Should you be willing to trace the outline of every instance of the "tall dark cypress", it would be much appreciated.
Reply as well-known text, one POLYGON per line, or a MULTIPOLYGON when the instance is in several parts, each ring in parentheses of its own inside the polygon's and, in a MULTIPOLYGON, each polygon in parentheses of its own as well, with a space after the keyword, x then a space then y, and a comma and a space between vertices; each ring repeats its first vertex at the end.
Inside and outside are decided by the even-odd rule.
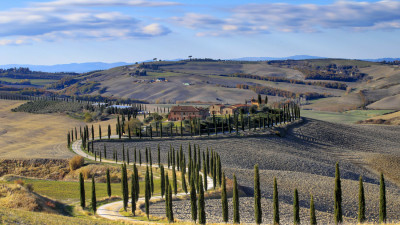
POLYGON ((314 199, 313 200, 313 195, 311 195, 310 208, 310 225, 317 225, 315 210, 314 199))
POLYGON ((256 224, 261 224, 262 222, 262 217, 261 198, 260 187, 259 172, 259 168, 257 163, 254 168, 254 204, 255 220, 256 224))
MULTIPOLYGON (((208 187, 207 175, 207 171, 206 164, 205 160, 203 160, 203 168, 204 182, 203 180, 204 184, 204 190, 207 191, 208 187)), ((204 154, 203 155, 204 157, 204 154)))
POLYGON ((169 221, 169 216, 170 212, 169 207, 169 185, 167 185, 165 191, 165 210, 166 216, 168 219, 169 221))
POLYGON ((380 199, 379 216, 379 223, 386 223, 387 212, 386 209, 386 191, 384 177, 383 173, 381 173, 380 180, 380 199))
POLYGON ((80 204, 82 208, 85 208, 86 204, 85 203, 85 193, 84 180, 82 172, 81 172, 79 177, 80 187, 80 204))
POLYGON ((111 137, 111 127, 112 126, 108 125, 108 139, 112 138, 111 137))
POLYGON ((237 180, 235 174, 233 176, 234 180, 233 187, 233 223, 238 224, 240 223, 239 203, 239 198, 238 189, 237 180))
POLYGON ((107 187, 107 191, 108 197, 111 197, 111 183, 110 172, 109 168, 107 168, 106 177, 107 187))
POLYGON ((299 205, 298 190, 296 189, 294 190, 293 207, 293 212, 294 216, 293 221, 294 219, 294 224, 296 225, 300 224, 300 216, 299 212, 300 210, 299 205))
POLYGON ((99 123, 99 138, 101 141, 102 134, 101 129, 101 125, 99 123))
POLYGON ((200 180, 199 190, 198 207, 198 223, 201 224, 206 224, 205 204, 204 195, 204 190, 202 182, 202 177, 200 174, 199 182, 200 180))
POLYGON ((131 179, 131 211, 133 215, 134 216, 135 216, 136 206, 136 182, 135 178, 136 179, 134 174, 132 174, 131 179))
POLYGON ((359 203, 358 218, 358 222, 361 223, 365 222, 366 219, 365 214, 365 199, 363 183, 362 176, 360 176, 359 181, 359 203))
POLYGON ((123 205, 125 212, 126 210, 128 205, 129 193, 128 195, 127 175, 126 164, 122 164, 121 167, 122 172, 121 177, 122 194, 123 198, 123 205))
POLYGON ((142 163, 141 150, 139 150, 139 165, 141 166, 142 163))
POLYGON ((160 154, 160 146, 158 143, 158 163, 160 169, 161 167, 160 154))
POLYGON ((161 195, 163 199, 165 192, 165 177, 164 166, 162 165, 160 169, 160 177, 161 181, 160 184, 161 182, 160 187, 161 185, 160 189, 161 187, 161 195))
POLYGON ((196 193, 194 181, 194 177, 192 176, 190 183, 190 193, 191 209, 191 213, 192 219, 195 223, 197 219, 197 210, 196 193))
POLYGON ((174 220, 173 210, 172 201, 172 189, 170 184, 169 183, 168 193, 169 197, 168 198, 168 202, 169 216, 168 218, 169 222, 173 222, 174 220))
POLYGON ((150 187, 150 182, 149 173, 148 166, 146 170, 145 181, 145 212, 147 216, 148 220, 149 218, 149 212, 150 214, 149 208, 150 192, 151 192, 150 187))
POLYGON ((178 188, 177 187, 177 181, 175 167, 174 165, 172 170, 173 180, 173 184, 174 190, 174 194, 177 195, 178 188))
POLYGON ((222 217, 224 222, 227 223, 228 221, 228 205, 226 189, 226 179, 225 174, 223 171, 222 186, 221 200, 222 206, 222 217))
POLYGON ((335 180, 334 199, 334 212, 335 224, 338 224, 343 222, 342 211, 342 194, 340 177, 339 164, 340 163, 336 163, 335 180))
POLYGON ((92 176, 92 203, 91 201, 93 211, 94 211, 95 214, 97 210, 96 192, 95 185, 95 183, 94 176, 92 176))
POLYGON ((184 169, 185 170, 184 162, 182 159, 181 164, 181 174, 182 188, 185 193, 188 193, 186 182, 185 175, 184 169))
POLYGON ((273 222, 275 225, 280 223, 279 212, 279 203, 278 194, 277 181, 275 176, 274 179, 274 184, 273 201, 273 222))
POLYGON ((150 167, 150 173, 151 171, 150 176, 150 181, 151 191, 151 195, 155 194, 154 193, 154 183, 153 174, 152 167, 150 167))

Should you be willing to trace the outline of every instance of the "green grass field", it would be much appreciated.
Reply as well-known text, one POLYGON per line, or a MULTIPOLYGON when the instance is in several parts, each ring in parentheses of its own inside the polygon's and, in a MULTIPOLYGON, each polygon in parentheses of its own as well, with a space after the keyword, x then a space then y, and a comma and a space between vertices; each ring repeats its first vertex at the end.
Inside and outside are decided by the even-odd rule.
POLYGON ((330 112, 322 111, 306 110, 302 110, 301 113, 302 116, 311 118, 330 122, 343 123, 354 123, 361 120, 365 120, 372 117, 377 116, 388 113, 393 112, 393 110, 352 110, 344 112, 330 112))
POLYGON ((185 75, 181 73, 169 72, 147 72, 147 77, 165 77, 178 76, 185 75))
MULTIPOLYGON (((24 179, 25 184, 33 184, 34 191, 39 194, 48 197, 52 199, 66 203, 71 203, 79 201, 80 197, 79 188, 79 182, 52 181, 48 180, 24 179)), ((106 183, 96 183, 96 197, 99 199, 107 197, 107 190, 106 183)), ((112 191, 112 196, 121 196, 121 183, 112 183, 111 187, 112 191)), ((160 195, 160 179, 154 179, 154 195, 160 195)), ((91 182, 85 182, 85 192, 88 200, 91 195, 91 182)), ((140 196, 144 195, 144 182, 140 182, 140 196)), ((13 182, 1 182, 4 183, 15 183, 13 182)), ((129 182, 129 191, 130 189, 130 180, 129 182)))
MULTIPOLYGON (((58 80, 44 79, 29 79, 32 85, 41 86, 43 86, 54 82, 58 80)), ((2 77, 1 79, 0 77, 0 81, 3 81, 13 83, 17 83, 22 81, 25 79, 18 79, 8 78, 2 77)))

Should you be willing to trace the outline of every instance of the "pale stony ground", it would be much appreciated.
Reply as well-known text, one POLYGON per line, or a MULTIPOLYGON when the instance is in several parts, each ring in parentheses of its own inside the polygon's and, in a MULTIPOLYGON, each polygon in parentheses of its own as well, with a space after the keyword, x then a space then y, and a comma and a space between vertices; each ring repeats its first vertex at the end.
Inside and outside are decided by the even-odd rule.
MULTIPOLYGON (((270 202, 272 198, 273 177, 277 178, 278 182, 282 221, 292 221, 292 198, 294 188, 298 188, 300 195, 300 203, 304 219, 306 219, 309 206, 310 194, 314 195, 318 219, 322 224, 332 222, 335 162, 339 162, 341 171, 343 195, 343 211, 345 216, 353 219, 357 218, 358 198, 358 179, 361 174, 364 179, 367 207, 367 217, 370 221, 374 221, 378 218, 379 198, 379 174, 382 170, 386 174, 387 184, 388 217, 390 221, 400 221, 400 189, 395 184, 399 184, 398 172, 400 161, 389 161, 384 158, 394 159, 400 157, 400 127, 390 126, 349 125, 332 123, 309 119, 305 119, 305 123, 293 129, 283 138, 275 136, 259 137, 209 139, 189 141, 198 144, 203 151, 208 147, 212 148, 220 154, 224 169, 230 179, 234 172, 238 178, 238 182, 250 197, 253 192, 253 168, 255 164, 259 164, 263 201, 270 202), (377 158, 381 159, 378 166, 375 162, 377 158)), ((189 140, 165 140, 144 140, 124 143, 126 148, 132 149, 136 147, 141 150, 143 159, 145 147, 152 147, 153 164, 157 159, 156 149, 159 142, 162 150, 161 158, 166 159, 170 144, 177 150, 182 143, 186 154, 189 140)), ((243 214, 243 221, 253 222, 251 197, 241 203, 243 214)), ((214 211, 220 204, 213 202, 208 203, 207 211, 210 221, 220 221, 220 213, 214 211)), ((177 207, 176 217, 184 219, 186 215, 178 213, 189 203, 176 203, 177 207)), ((161 202, 159 206, 152 207, 152 212, 161 215, 165 211, 161 202)), ((105 142, 108 148, 122 149, 122 143, 105 142)), ((270 216, 272 204, 266 203, 264 208, 266 213, 270 216)), ((102 143, 97 147, 103 147, 102 143)))

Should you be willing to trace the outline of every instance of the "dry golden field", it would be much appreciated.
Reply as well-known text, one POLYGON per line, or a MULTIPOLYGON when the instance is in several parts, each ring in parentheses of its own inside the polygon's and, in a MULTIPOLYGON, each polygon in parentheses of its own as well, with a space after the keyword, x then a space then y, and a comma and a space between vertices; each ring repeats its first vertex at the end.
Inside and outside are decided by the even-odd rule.
MULTIPOLYGON (((75 155, 66 148, 66 135, 68 130, 76 126, 84 126, 84 122, 73 119, 61 114, 36 114, 17 112, 11 112, 12 109, 24 103, 23 101, 0 100, 0 158, 15 159, 46 158, 69 158, 75 155)), ((106 132, 108 123, 114 128, 116 122, 113 120, 99 122, 103 128, 103 135, 106 132)), ((98 123, 94 123, 96 137, 98 133, 98 123)))

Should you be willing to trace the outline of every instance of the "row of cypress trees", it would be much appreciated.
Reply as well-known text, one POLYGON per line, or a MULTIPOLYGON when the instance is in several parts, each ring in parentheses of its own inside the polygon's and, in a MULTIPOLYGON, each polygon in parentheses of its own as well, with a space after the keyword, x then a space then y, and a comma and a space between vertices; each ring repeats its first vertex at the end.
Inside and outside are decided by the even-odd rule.
MULTIPOLYGON (((339 224, 343 223, 342 200, 342 192, 339 167, 339 163, 336 163, 335 174, 334 201, 334 216, 335 224, 339 224)), ((260 190, 259 169, 258 165, 255 165, 254 170, 254 204, 255 220, 256 224, 262 224, 262 214, 260 190)), ((386 194, 384 176, 381 172, 380 185, 380 196, 379 219, 379 223, 385 223, 387 219, 386 204, 386 194)), ((366 220, 365 211, 365 197, 362 176, 359 177, 359 199, 358 222, 363 224, 366 220)), ((277 183, 275 176, 274 178, 273 201, 273 224, 279 224, 279 207, 277 183)), ((233 207, 234 212, 233 219, 234 223, 240 223, 239 208, 237 192, 237 184, 236 177, 234 174, 233 207)), ((298 190, 295 188, 293 199, 293 222, 295 225, 300 224, 300 219, 299 210, 300 212, 299 203, 298 190)), ((222 193, 221 198, 222 196, 223 221, 227 223, 228 218, 225 181, 223 181, 222 193)), ((316 219, 314 200, 311 194, 310 211, 310 224, 317 224, 316 219)))

